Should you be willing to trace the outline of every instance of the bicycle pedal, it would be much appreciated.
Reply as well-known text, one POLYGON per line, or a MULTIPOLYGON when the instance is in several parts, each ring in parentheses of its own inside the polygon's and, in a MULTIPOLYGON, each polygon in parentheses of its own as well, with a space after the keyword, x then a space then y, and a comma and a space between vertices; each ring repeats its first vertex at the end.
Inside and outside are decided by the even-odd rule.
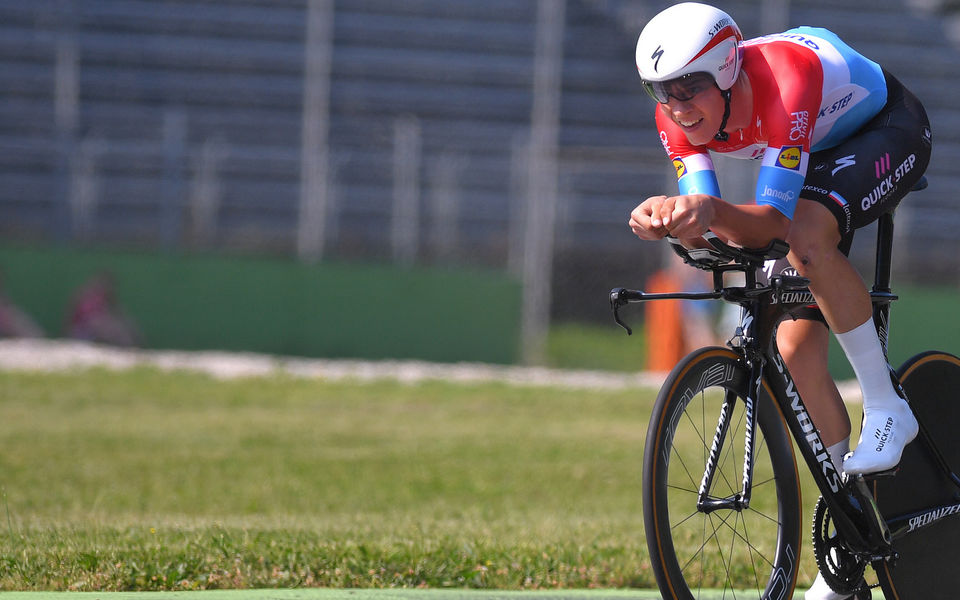
POLYGON ((889 469, 872 473, 863 474, 864 481, 869 482, 880 479, 884 479, 891 478, 897 475, 900 469, 900 465, 898 465, 889 469))

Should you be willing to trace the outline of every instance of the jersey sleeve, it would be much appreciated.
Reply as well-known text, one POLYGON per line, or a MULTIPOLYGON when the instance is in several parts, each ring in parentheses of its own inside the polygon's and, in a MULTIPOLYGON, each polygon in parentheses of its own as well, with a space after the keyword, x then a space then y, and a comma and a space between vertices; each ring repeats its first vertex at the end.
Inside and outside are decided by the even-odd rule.
POLYGON ((776 86, 770 95, 759 99, 762 105, 757 108, 762 117, 765 128, 769 127, 768 145, 764 152, 756 187, 755 200, 758 205, 770 205, 792 220, 806 174, 814 123, 819 109, 823 77, 822 68, 813 53, 788 47, 779 54, 767 57, 776 79, 776 86))
POLYGON ((792 219, 805 177, 808 159, 808 151, 801 145, 785 145, 776 147, 768 147, 765 151, 757 182, 755 197, 757 205, 770 205, 789 218, 792 219))
POLYGON ((656 120, 661 141, 668 156, 672 162, 678 179, 678 189, 680 195, 703 194, 720 197, 720 190, 713 163, 708 150, 704 147, 691 146, 685 136, 668 118, 664 117, 658 108, 656 112, 656 120))

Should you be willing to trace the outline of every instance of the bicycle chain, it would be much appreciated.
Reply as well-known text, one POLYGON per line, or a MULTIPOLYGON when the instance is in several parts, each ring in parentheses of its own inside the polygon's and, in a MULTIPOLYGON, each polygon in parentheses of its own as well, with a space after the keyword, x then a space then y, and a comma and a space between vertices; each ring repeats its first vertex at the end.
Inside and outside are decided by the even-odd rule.
POLYGON ((825 502, 821 496, 814 511, 813 528, 813 540, 814 554, 817 566, 827 584, 836 592, 843 595, 855 595, 856 600, 872 597, 864 578, 866 563, 845 548, 836 532, 831 533, 832 522, 825 502))

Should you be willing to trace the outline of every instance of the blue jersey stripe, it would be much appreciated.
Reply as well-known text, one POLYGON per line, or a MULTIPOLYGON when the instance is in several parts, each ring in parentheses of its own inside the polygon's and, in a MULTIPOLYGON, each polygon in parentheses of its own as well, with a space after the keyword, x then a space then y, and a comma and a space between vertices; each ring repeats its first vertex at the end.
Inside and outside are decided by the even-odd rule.
POLYGON ((792 219, 794 212, 805 177, 803 174, 775 167, 765 166, 760 168, 755 195, 757 205, 771 205, 787 217, 792 219))
POLYGON ((681 195, 696 194, 706 194, 721 198, 718 181, 715 172, 710 169, 703 169, 686 174, 678 180, 679 191, 681 195))
POLYGON ((811 153, 835 146, 847 139, 881 110, 886 103, 887 97, 886 82, 881 66, 859 54, 828 29, 803 26, 785 32, 816 37, 827 42, 837 50, 849 69, 851 83, 864 88, 868 93, 867 97, 851 108, 835 122, 827 135, 811 148, 811 153))

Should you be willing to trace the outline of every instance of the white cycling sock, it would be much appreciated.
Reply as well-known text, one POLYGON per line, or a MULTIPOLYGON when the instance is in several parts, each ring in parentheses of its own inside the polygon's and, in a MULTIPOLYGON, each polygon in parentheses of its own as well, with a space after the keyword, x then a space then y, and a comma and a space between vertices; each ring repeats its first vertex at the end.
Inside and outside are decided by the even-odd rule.
POLYGON ((860 441, 855 451, 844 463, 844 470, 849 474, 871 473, 895 467, 900 460, 904 448, 917 434, 917 423, 906 404, 896 392, 891 381, 888 367, 871 318, 851 331, 836 336, 856 373, 863 396, 864 420, 861 428, 860 441))
POLYGON ((845 353, 857 377, 863 397, 864 407, 871 409, 875 408, 891 410, 898 408, 901 402, 892 385, 886 360, 872 318, 868 318, 866 322, 848 332, 835 334, 837 339, 845 353))
POLYGON ((839 594, 831 589, 824 579, 822 574, 818 572, 815 580, 804 596, 804 600, 845 600, 852 597, 852 594, 839 594))
POLYGON ((843 465, 844 457, 850 452, 849 443, 849 436, 838 442, 828 447, 827 451, 830 458, 836 468, 838 473, 842 475, 843 473, 843 465))

